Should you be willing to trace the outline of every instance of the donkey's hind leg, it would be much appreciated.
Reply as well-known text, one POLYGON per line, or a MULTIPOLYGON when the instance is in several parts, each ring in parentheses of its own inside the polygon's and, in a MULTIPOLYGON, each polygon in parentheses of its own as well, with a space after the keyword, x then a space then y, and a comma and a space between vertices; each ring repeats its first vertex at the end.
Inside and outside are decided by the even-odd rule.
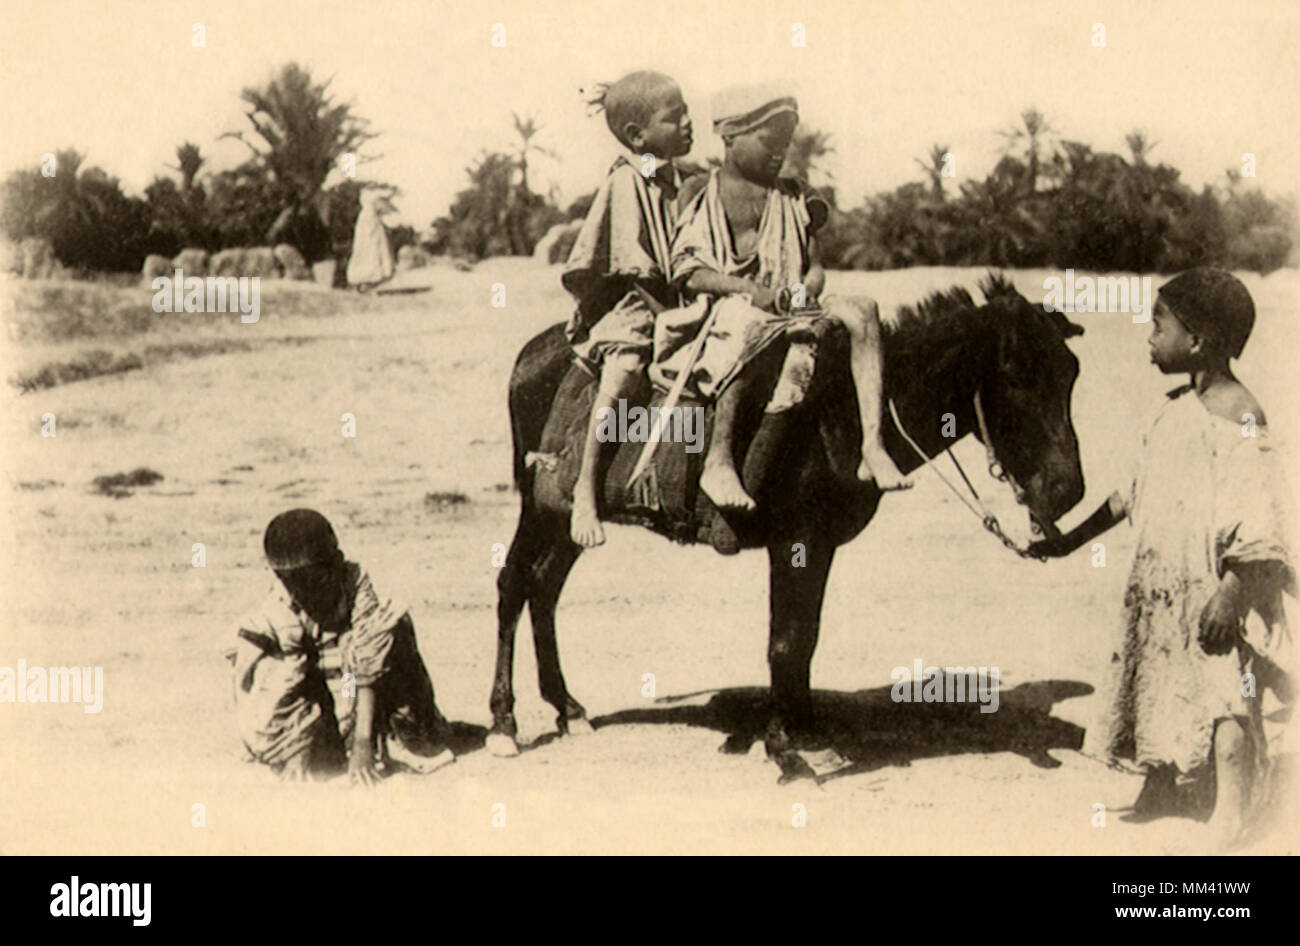
POLYGON ((556 535, 550 543, 537 563, 528 602, 533 631, 541 696, 557 710, 557 727, 562 734, 577 735, 592 732, 585 710, 568 692, 559 661, 555 620, 555 613, 558 600, 568 576, 582 549, 564 536, 556 535))
POLYGON ((506 757, 517 755, 519 751, 516 741, 517 725, 514 714, 513 673, 514 650, 518 623, 535 581, 533 571, 548 539, 541 519, 526 504, 504 565, 498 579, 498 649, 490 705, 494 721, 486 740, 487 749, 494 755, 506 757))

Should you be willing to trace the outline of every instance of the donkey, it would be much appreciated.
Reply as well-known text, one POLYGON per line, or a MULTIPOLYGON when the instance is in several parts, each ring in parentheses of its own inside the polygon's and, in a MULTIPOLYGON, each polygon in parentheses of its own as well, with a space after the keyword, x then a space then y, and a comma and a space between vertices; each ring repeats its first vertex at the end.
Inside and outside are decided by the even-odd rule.
MULTIPOLYGON (((886 422, 885 446, 901 470, 909 473, 937 454, 970 432, 984 443, 994 475, 1009 482, 1035 533, 1055 533, 1054 523, 1083 498, 1084 483, 1071 416, 1071 395, 1080 364, 1065 342, 1084 328, 1025 300, 1002 276, 992 274, 980 285, 985 304, 976 306, 967 290, 956 286, 900 311, 894 326, 884 326, 884 395, 894 403, 901 426, 886 422)), ((847 338, 836 322, 818 324, 816 367, 802 403, 787 411, 750 419, 742 480, 759 507, 745 519, 725 523, 739 548, 767 548, 769 558, 771 711, 764 739, 767 756, 780 766, 783 780, 814 774, 797 749, 816 743, 809 678, 826 582, 836 548, 861 532, 874 516, 882 495, 873 483, 856 480, 860 432, 847 356, 847 338)), ((521 518, 498 582, 498 648, 487 747, 494 755, 517 755, 512 674, 516 628, 525 603, 530 610, 542 697, 556 708, 558 731, 567 735, 591 731, 583 706, 567 691, 558 656, 554 612, 567 577, 582 550, 568 536, 569 498, 544 471, 527 463, 548 440, 580 455, 594 380, 574 364, 559 325, 530 340, 516 360, 509 395, 516 479, 522 498, 521 518), (578 420, 564 427, 552 417, 567 405, 578 420)), ((679 522, 653 522, 638 514, 617 476, 606 476, 602 519, 643 524, 681 540, 696 542, 711 532, 682 533, 679 522)), ((765 371, 774 388, 785 349, 778 347, 745 370, 765 371)), ((610 468, 626 471, 643 444, 622 444, 610 468)))

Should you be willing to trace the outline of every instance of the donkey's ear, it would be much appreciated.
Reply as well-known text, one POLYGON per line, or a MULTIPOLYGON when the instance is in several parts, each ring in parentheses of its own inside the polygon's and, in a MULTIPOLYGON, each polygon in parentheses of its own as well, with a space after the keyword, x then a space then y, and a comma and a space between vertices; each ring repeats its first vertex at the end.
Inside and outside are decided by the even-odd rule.
POLYGON ((1040 344, 1041 325, 1033 321, 1032 307, 1022 299, 1013 305, 1001 300, 990 307, 995 309, 1002 308, 998 321, 997 344, 998 369, 1006 380, 1013 385, 1024 384, 1034 377, 1039 367, 1037 355, 1040 344))
POLYGON ((1068 319, 1065 315, 1058 311, 1053 310, 1046 313, 1055 329, 1060 333, 1064 340, 1084 334, 1084 327, 1068 319))

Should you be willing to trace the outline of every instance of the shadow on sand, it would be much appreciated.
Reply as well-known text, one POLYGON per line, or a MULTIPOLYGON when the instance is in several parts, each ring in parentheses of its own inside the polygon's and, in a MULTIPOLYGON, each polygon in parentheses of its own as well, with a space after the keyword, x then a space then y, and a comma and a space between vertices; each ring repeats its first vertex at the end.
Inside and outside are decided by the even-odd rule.
MULTIPOLYGON (((1001 691, 997 712, 981 713, 977 703, 894 703, 889 686, 850 692, 814 690, 812 696, 817 731, 803 748, 813 750, 829 748, 840 754, 848 765, 826 776, 823 781, 890 766, 909 765, 913 760, 970 753, 1014 752, 1042 768, 1055 768, 1062 764, 1048 754, 1051 749, 1078 750, 1082 745, 1084 728, 1050 715, 1056 702, 1093 693, 1091 685, 1074 681, 1052 680, 1026 683, 1001 691)), ((674 705, 706 695, 702 693, 663 698, 648 707, 620 711, 591 720, 595 728, 634 724, 672 724, 714 729, 728 736, 720 751, 743 754, 762 738, 769 714, 768 689, 754 687, 716 691, 706 704, 674 705)))
POLYGON ((443 735, 443 742, 459 757, 484 748, 488 730, 485 726, 463 721, 449 721, 443 735))

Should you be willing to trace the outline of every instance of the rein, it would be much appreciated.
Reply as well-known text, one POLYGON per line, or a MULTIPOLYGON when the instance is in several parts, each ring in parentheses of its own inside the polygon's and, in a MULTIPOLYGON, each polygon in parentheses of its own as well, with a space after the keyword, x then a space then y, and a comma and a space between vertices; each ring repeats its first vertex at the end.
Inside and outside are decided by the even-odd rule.
MULTIPOLYGON (((933 459, 922 450, 905 429, 897 412, 892 397, 888 403, 892 419, 899 432, 921 459, 981 522, 985 529, 999 539, 1004 546, 1023 558, 1032 558, 1044 563, 1048 559, 1044 556, 1038 555, 1019 546, 1004 533, 996 516, 985 506, 950 447, 944 448, 970 492, 974 500, 974 505, 952 484, 934 464, 933 459)), ((1023 499, 1023 490, 995 456, 979 391, 975 392, 973 400, 975 414, 985 449, 990 475, 1000 482, 1005 482, 1010 485, 1018 503, 1023 499)))

